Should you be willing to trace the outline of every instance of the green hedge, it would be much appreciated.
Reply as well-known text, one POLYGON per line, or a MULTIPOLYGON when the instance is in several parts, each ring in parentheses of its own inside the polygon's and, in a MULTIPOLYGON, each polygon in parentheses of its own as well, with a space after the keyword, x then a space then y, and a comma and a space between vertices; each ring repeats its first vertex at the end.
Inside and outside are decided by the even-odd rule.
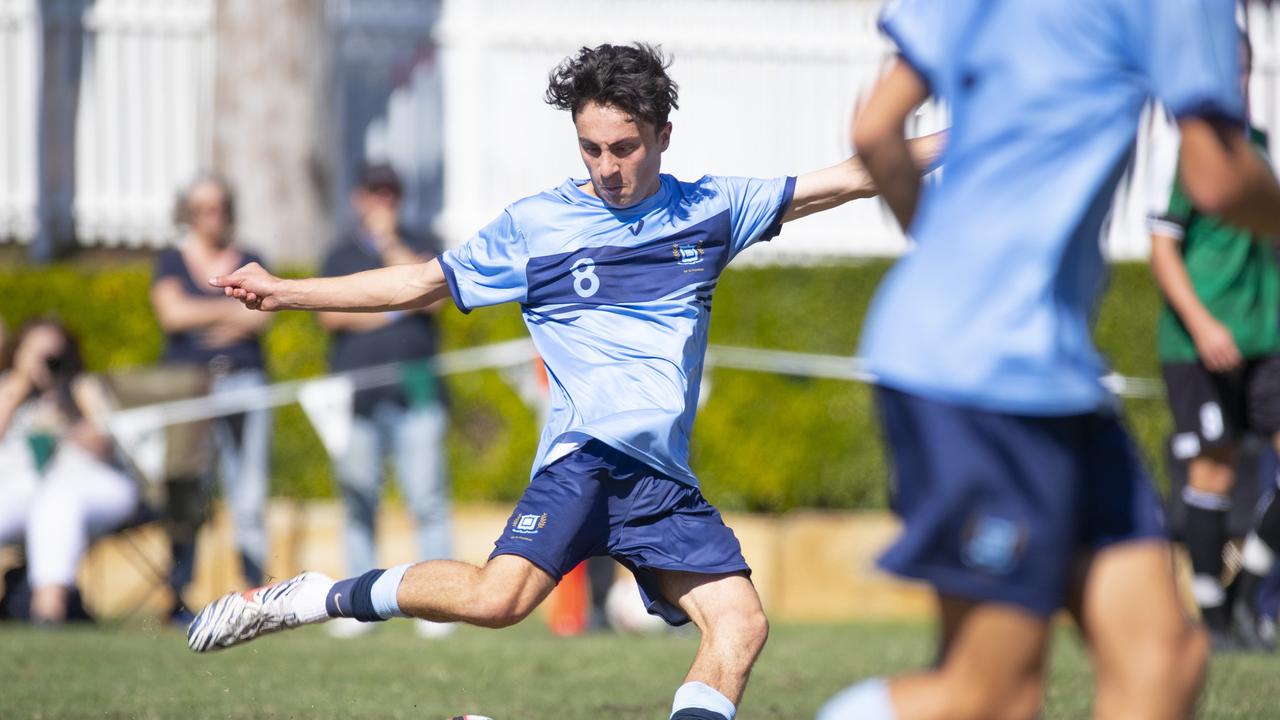
MULTIPOLYGON (((726 509, 780 511, 795 507, 874 508, 885 505, 884 465, 869 390, 858 384, 718 369, 710 377, 708 401, 697 422, 692 454, 707 496, 726 509)), ((876 262, 809 268, 752 268, 731 270, 722 279, 714 301, 712 343, 819 353, 852 354, 869 298, 888 264, 876 262)), ((101 370, 153 363, 160 357, 162 337, 148 306, 149 266, 137 263, 106 267, 69 266, 0 268, 0 311, 10 331, 29 316, 56 312, 81 336, 88 366, 101 370)), ((525 486, 537 436, 535 415, 495 371, 483 371, 451 377, 448 383, 453 409, 448 451, 455 495, 462 500, 514 500, 525 486)), ((1098 339, 1120 373, 1155 378, 1154 321, 1159 299, 1146 266, 1123 264, 1114 267, 1112 282, 1098 321, 1098 339)), ((331 496, 332 482, 324 452, 299 407, 290 405, 277 413, 273 457, 273 493, 299 497, 331 496)), ((267 338, 269 371, 276 380, 310 377, 325 372, 326 335, 308 315, 285 312, 277 317, 267 338)), ((461 348, 525 336, 517 307, 507 306, 464 315, 448 309, 443 314, 445 348, 461 348)), ((1149 458, 1155 457, 1169 426, 1168 414, 1160 401, 1130 401, 1129 419, 1149 458)))

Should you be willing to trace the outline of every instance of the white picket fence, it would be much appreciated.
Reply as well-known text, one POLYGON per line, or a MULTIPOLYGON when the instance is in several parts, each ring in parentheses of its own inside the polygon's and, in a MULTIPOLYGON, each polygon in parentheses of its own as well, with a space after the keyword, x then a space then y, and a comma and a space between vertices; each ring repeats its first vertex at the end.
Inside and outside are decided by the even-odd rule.
MULTIPOLYGON (((890 48, 874 27, 881 3, 875 0, 445 0, 435 35, 443 74, 443 149, 413 126, 439 122, 440 108, 425 108, 420 101, 438 92, 431 77, 416 78, 388 112, 387 127, 371 126, 364 151, 382 156, 410 146, 424 169, 444 153, 444 201, 438 225, 448 242, 459 242, 495 215, 506 202, 583 174, 568 118, 541 102, 549 69, 580 46, 637 39, 660 43, 675 60, 672 73, 681 85, 682 107, 672 117, 676 129, 664 168, 683 178, 710 173, 770 176, 803 172, 837 162, 848 154, 848 119, 857 99, 874 80, 890 48)), ((28 241, 40 230, 55 194, 68 197, 80 244, 152 246, 171 238, 170 211, 176 187, 212 160, 217 0, 0 0, 0 216, 0 240, 28 241), (75 81, 74 178, 52 177, 39 148, 58 148, 59 139, 42 138, 40 99, 58 83, 75 81), (74 46, 80 49, 78 81, 63 68, 51 78, 41 61, 74 46)), ((763 261, 808 260, 836 255, 895 254, 904 242, 878 202, 863 202, 803 220, 788 228, 782 240, 747 255, 763 261)), ((1106 245, 1113 257, 1143 257, 1148 246, 1142 219, 1167 190, 1177 141, 1156 112, 1145 123, 1131 180, 1120 192, 1106 245)), ((1252 102, 1256 123, 1268 129, 1280 129, 1280 8, 1257 0, 1248 9, 1256 55, 1252 102)), ((331 0, 331 22, 411 12, 422 0, 331 0)), ((945 114, 930 108, 918 119, 921 132, 945 126, 945 114)))
POLYGON ((40 44, 37 0, 0 0, 0 107, 4 108, 0 113, 0 236, 26 241, 33 237, 39 227, 37 153, 39 79, 42 74, 40 68, 40 44))
POLYGON ((68 197, 81 245, 158 245, 172 236, 171 212, 175 188, 211 161, 214 27, 214 0, 0 0, 0 95, 6 108, 0 119, 0 237, 29 243, 45 221, 41 195, 68 197), (74 171, 65 178, 41 170, 42 153, 65 153, 74 148, 74 171), (61 104, 44 123, 40 119, 41 86, 47 97, 70 93, 75 122, 58 114, 67 110, 61 104), (46 58, 79 58, 78 69, 46 62, 46 58), (69 137, 42 137, 40 127, 48 134, 65 125, 69 137))
POLYGON ((213 0, 95 0, 85 14, 82 28, 59 26, 56 37, 62 41, 64 33, 84 32, 84 55, 76 129, 75 218, 81 241, 114 245, 159 245, 173 236, 172 211, 176 188, 211 162, 212 148, 214 69, 213 0))

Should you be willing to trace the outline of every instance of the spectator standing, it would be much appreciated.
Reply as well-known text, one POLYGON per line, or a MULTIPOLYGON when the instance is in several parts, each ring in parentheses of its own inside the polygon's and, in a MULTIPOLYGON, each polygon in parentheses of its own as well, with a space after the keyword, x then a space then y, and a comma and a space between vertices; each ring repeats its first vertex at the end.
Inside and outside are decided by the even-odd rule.
MULTIPOLYGON (((207 279, 249 262, 263 263, 259 257, 239 247, 234 240, 235 203, 231 186, 217 175, 203 175, 195 179, 177 199, 174 222, 184 231, 179 245, 160 254, 156 262, 151 292, 152 307, 165 336, 164 362, 208 367, 212 394, 266 386, 265 364, 261 341, 271 316, 245 310, 240 304, 209 290, 207 279)), ((264 516, 267 493, 271 417, 268 410, 262 409, 220 418, 213 427, 217 456, 216 471, 235 526, 235 541, 246 580, 255 586, 263 582, 267 541, 264 516)), ((193 569, 194 544, 179 543, 175 545, 175 592, 190 582, 193 569)))
POLYGON ((85 374, 77 341, 57 320, 43 319, 26 324, 18 333, 0 372, 0 543, 24 542, 28 561, 28 580, 32 589, 30 615, 37 622, 58 623, 68 618, 77 567, 92 538, 118 528, 138 509, 139 488, 122 467, 110 438, 99 429, 110 402, 104 388, 94 377, 85 374))
MULTIPOLYGON (((372 313, 319 312, 319 322, 332 333, 331 370, 338 373, 391 362, 405 363, 403 384, 365 389, 356 393, 350 443, 335 459, 335 471, 345 504, 345 552, 349 572, 355 576, 377 567, 375 544, 376 515, 383 488, 385 461, 391 460, 401 492, 415 522, 418 557, 429 560, 452 557, 450 503, 443 445, 447 421, 440 384, 428 364, 439 348, 434 309, 372 313)), ((398 211, 404 191, 395 169, 384 164, 366 165, 351 199, 357 218, 356 225, 329 255, 323 269, 324 276, 338 276, 393 265, 425 262, 439 255, 440 248, 434 238, 417 236, 398 226, 398 211)), ((349 621, 330 624, 332 635, 353 636, 373 629, 371 624, 349 621)), ((451 625, 419 620, 416 627, 423 637, 438 637, 453 629, 451 625)))

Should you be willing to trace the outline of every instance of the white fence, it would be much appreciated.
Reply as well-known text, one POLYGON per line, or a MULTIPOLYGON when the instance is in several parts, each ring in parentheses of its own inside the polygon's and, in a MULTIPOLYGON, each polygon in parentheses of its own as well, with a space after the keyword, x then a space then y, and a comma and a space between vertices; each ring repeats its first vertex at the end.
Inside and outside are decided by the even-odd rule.
POLYGON ((0 0, 0 108, 0 185, 0 237, 10 237, 29 242, 39 227, 37 151, 38 85, 41 74, 38 0, 0 0))
POLYGON ((211 161, 214 25, 214 0, 0 0, 0 94, 5 110, 0 116, 0 237, 27 243, 51 226, 69 226, 72 218, 80 244, 157 245, 172 236, 171 211, 175 188, 211 161), (52 217, 61 210, 72 217, 52 217))
MULTIPOLYGON (((660 44, 676 60, 671 72, 681 87, 681 108, 672 115, 674 134, 663 169, 689 179, 707 173, 767 176, 799 173, 833 164, 848 155, 848 122, 856 100, 875 79, 890 49, 874 26, 882 3, 854 0, 612 0, 450 0, 437 33, 445 64, 446 185, 442 230, 451 243, 462 240, 512 200, 583 174, 568 117, 541 102, 549 69, 580 46, 637 39, 660 44)), ((878 202, 861 202, 796 222, 776 241, 745 256, 760 261, 789 261, 836 255, 896 254, 904 248, 902 237, 878 202)), ((1148 246, 1144 216, 1166 196, 1176 153, 1176 137, 1157 113, 1148 113, 1130 181, 1120 192, 1106 245, 1112 258, 1144 257, 1148 246)), ((1255 120, 1267 129, 1280 127, 1278 55, 1280 48, 1280 12, 1256 3, 1250 12, 1256 56, 1253 86, 1255 120)), ((945 126, 943 114, 931 109, 921 116, 920 131, 945 126)))
POLYGON ((57 41, 70 41, 64 34, 84 32, 84 53, 76 128, 75 217, 78 236, 84 241, 116 245, 158 245, 173 235, 171 214, 175 189, 211 160, 213 109, 213 0, 95 0, 83 17, 83 27, 57 26, 57 41))

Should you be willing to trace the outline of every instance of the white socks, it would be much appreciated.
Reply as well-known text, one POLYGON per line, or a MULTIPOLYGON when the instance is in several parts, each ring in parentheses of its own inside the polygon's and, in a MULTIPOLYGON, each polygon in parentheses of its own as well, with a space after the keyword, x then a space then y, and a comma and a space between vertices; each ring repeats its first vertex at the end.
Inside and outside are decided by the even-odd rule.
POLYGON ((876 678, 861 682, 838 693, 821 708, 815 720, 897 720, 890 696, 887 681, 876 678))
POLYGON ((672 710, 672 715, 683 709, 690 708, 700 708, 721 714, 729 720, 734 720, 736 713, 736 708, 730 700, 718 691, 703 682, 688 682, 681 686, 675 693, 672 710))
POLYGON ((398 588, 405 573, 412 564, 404 564, 387 569, 374 583, 370 592, 370 598, 375 611, 382 619, 389 619, 393 617, 408 617, 400 609, 397 599, 398 588))
POLYGON ((326 598, 333 584, 332 579, 324 578, 325 581, 310 581, 301 583, 292 601, 292 608, 299 621, 304 624, 327 620, 329 616, 326 607, 326 598))
POLYGON ((1276 560, 1274 551, 1254 532, 1250 532, 1246 538, 1242 550, 1242 564, 1244 569, 1260 577, 1268 575, 1275 564, 1276 560))

